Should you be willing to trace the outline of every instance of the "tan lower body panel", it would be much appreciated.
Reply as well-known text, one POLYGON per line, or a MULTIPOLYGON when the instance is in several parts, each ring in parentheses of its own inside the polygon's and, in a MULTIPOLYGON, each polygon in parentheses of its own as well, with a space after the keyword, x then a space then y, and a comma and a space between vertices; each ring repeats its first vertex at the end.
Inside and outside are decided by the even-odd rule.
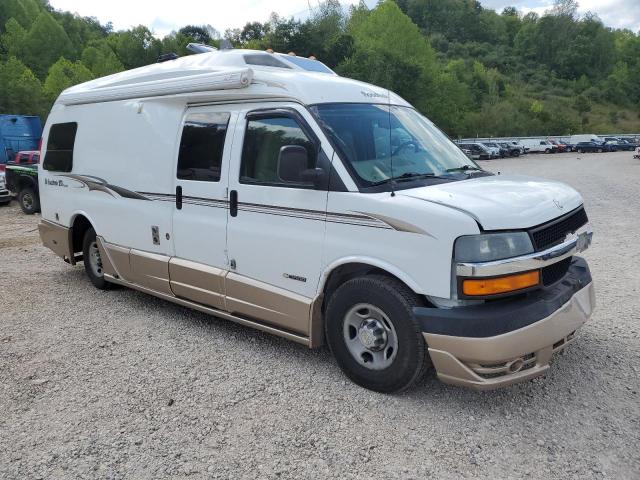
POLYGON ((129 257, 131 269, 130 281, 136 284, 141 285, 164 294, 173 295, 170 285, 169 276, 169 263, 170 257, 163 255, 131 249, 129 257))
POLYGON ((126 280, 131 280, 130 249, 105 242, 103 238, 99 236, 97 238, 97 243, 100 254, 104 272, 108 275, 126 280))
POLYGON ((187 260, 123 247, 106 242, 102 237, 98 237, 98 244, 105 273, 110 281, 149 293, 165 299, 266 331, 309 345, 310 315, 312 300, 285 290, 217 268, 187 260))
POLYGON ((105 273, 105 277, 111 282, 153 295, 162 299, 184 306, 224 319, 232 321, 239 324, 247 326, 269 333, 277 335, 307 346, 310 345, 309 339, 305 336, 297 334, 241 317, 194 302, 150 289, 143 286, 134 284, 112 276, 105 273))
POLYGON ((595 293, 592 282, 573 295, 572 299, 547 318, 520 329, 497 336, 485 338, 458 337, 434 334, 424 334, 432 361, 439 377, 443 382, 473 388, 479 390, 486 390, 505 386, 541 375, 548 370, 553 353, 563 348, 573 340, 575 333, 590 317, 595 306, 595 293))
POLYGON ((227 311, 267 322, 282 328, 307 335, 309 334, 309 322, 311 311, 312 300, 284 289, 279 288, 230 272, 226 276, 225 284, 226 296, 226 307, 227 311))
POLYGON ((74 255, 72 248, 71 229, 42 219, 38 226, 40 238, 44 246, 48 247, 50 249, 57 255, 70 261, 73 261, 74 255))
POLYGON ((176 296, 184 298, 219 309, 225 309, 225 292, 224 287, 226 271, 187 260, 178 258, 172 258, 169 262, 169 276, 171 289, 176 296))

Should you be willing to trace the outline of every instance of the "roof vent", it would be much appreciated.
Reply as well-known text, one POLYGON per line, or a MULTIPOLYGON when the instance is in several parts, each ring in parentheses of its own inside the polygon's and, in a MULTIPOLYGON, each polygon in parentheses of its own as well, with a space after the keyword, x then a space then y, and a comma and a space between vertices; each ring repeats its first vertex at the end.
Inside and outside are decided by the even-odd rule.
POLYGON ((220 43, 220 50, 232 50, 233 48, 233 46, 229 39, 222 39, 220 43))
POLYGON ((217 50, 216 48, 211 46, 200 43, 189 43, 186 47, 187 50, 195 54, 212 52, 217 50))

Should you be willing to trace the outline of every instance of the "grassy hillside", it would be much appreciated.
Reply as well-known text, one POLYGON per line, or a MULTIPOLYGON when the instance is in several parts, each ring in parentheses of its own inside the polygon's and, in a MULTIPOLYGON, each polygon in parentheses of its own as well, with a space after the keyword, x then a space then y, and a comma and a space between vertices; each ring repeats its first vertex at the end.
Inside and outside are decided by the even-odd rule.
MULTIPOLYGON (((592 15, 577 17, 575 0, 558 0, 554 8, 541 17, 534 14, 521 15, 514 7, 500 13, 484 8, 476 0, 384 0, 371 11, 363 3, 347 10, 336 0, 322 2, 307 21, 299 21, 274 15, 265 23, 254 22, 223 34, 238 48, 259 48, 315 56, 341 74, 391 88, 411 102, 452 136, 540 135, 585 132, 640 132, 640 35, 631 31, 610 29, 592 15)), ((186 44, 193 41, 219 45, 219 34, 205 26, 187 26, 163 38, 156 38, 145 25, 124 31, 114 31, 110 24, 102 25, 97 20, 54 10, 46 0, 1 0, 0 5, 0 112, 46 115, 53 101, 64 88, 94 78, 155 62, 159 54, 173 52, 186 56, 186 44)))

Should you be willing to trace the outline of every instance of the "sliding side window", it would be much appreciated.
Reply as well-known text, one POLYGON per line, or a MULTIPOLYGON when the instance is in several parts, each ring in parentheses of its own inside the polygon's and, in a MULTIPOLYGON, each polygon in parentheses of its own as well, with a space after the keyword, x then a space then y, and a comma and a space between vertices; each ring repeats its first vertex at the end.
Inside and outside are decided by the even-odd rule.
POLYGON ((74 122, 68 122, 51 125, 47 145, 47 149, 43 164, 43 168, 48 171, 67 172, 71 172, 73 167, 73 157, 74 147, 78 123, 74 122))
POLYGON ((177 179, 213 182, 219 182, 226 134, 230 117, 230 113, 213 113, 195 113, 188 115, 185 121, 180 145, 177 174, 177 179))

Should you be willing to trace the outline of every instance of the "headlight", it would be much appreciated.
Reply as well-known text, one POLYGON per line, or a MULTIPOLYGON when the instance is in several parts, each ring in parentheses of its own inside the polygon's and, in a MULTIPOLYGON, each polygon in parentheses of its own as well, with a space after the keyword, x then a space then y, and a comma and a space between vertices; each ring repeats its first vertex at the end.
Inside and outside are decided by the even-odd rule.
POLYGON ((526 232, 513 232, 511 233, 492 233, 459 237, 456 241, 455 246, 455 260, 458 262, 485 262, 510 258, 535 252, 529 236, 526 232))

